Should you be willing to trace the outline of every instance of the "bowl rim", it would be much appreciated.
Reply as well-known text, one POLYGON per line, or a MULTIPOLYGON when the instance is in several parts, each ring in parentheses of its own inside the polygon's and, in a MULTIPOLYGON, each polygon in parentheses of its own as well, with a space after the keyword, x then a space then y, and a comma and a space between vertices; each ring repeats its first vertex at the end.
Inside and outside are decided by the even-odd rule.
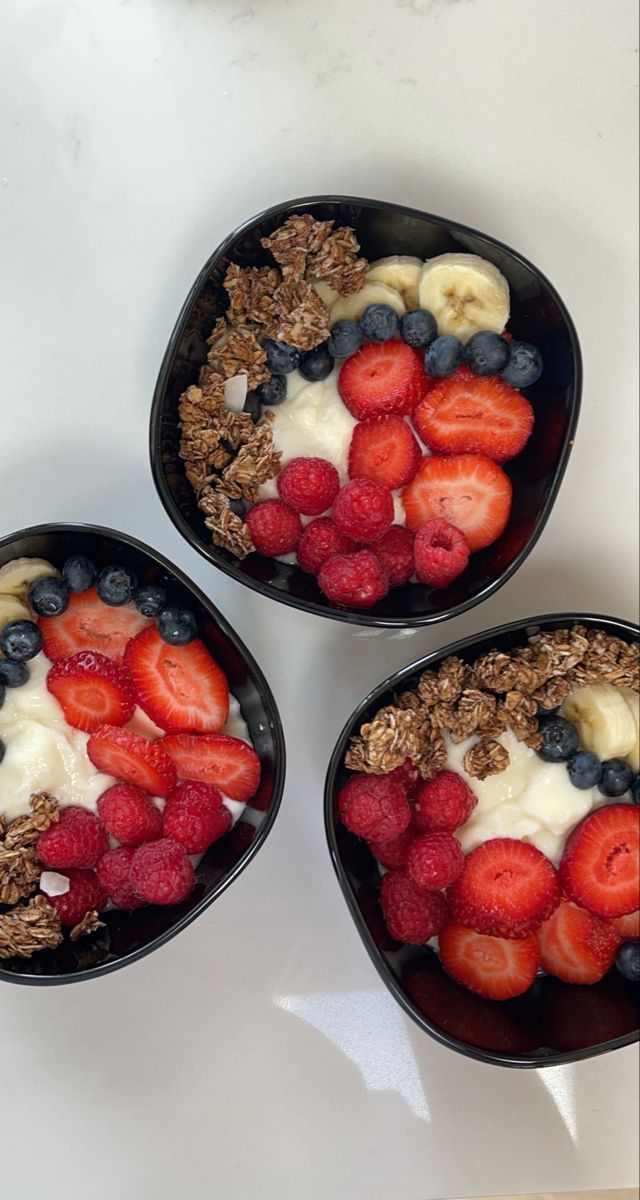
POLYGON ((520 567, 534 548, 546 525, 556 500, 573 446, 581 405, 583 375, 581 350, 576 329, 566 306, 558 292, 541 270, 507 244, 470 226, 414 208, 385 201, 339 195, 314 195, 294 199, 271 206, 242 223, 218 245, 198 274, 181 307, 161 363, 153 394, 149 426, 149 448, 152 476, 161 501, 171 521, 185 539, 199 554, 236 581, 265 597, 317 616, 354 625, 383 628, 417 628, 452 619, 480 604, 500 589, 520 567), (499 575, 474 596, 440 613, 403 617, 375 616, 365 611, 343 611, 293 597, 270 584, 245 576, 234 562, 227 562, 213 545, 207 546, 195 532, 181 512, 168 485, 162 465, 161 410, 171 365, 182 338, 184 327, 193 305, 216 262, 227 253, 238 239, 266 220, 320 204, 341 204, 403 214, 473 237, 501 250, 534 274, 552 297, 562 316, 570 336, 575 367, 573 381, 570 389, 571 409, 564 442, 552 483, 541 507, 536 527, 516 556, 499 575))
POLYGON ((275 760, 273 798, 270 810, 256 828, 256 834, 238 861, 192 909, 146 945, 128 953, 118 960, 83 969, 71 975, 64 974, 44 975, 17 974, 6 970, 0 965, 0 980, 20 985, 51 986, 80 982, 106 975, 133 963, 165 944, 189 925, 233 883, 258 852, 273 827, 281 805, 286 773, 286 745, 282 722, 274 696, 264 674, 251 653, 229 623, 212 602, 186 574, 161 553, 135 537, 107 527, 90 523, 58 522, 31 526, 0 538, 0 549, 22 538, 59 533, 80 533, 112 538, 146 555, 159 566, 170 573, 196 598, 243 659, 253 676, 265 708, 273 735, 275 760))
POLYGON ((324 824, 329 853, 342 894, 367 953, 382 980, 406 1014, 425 1032, 441 1044, 463 1055, 489 1064, 517 1068, 540 1068, 567 1064, 594 1057, 637 1042, 640 1036, 640 1029, 594 1047, 539 1055, 529 1054, 517 1055, 475 1047, 449 1034, 428 1018, 411 1000, 387 966, 383 955, 376 945, 362 916, 342 862, 336 838, 336 824, 333 818, 333 801, 338 773, 342 769, 344 756, 349 738, 370 705, 391 688, 395 688, 409 677, 450 655, 467 649, 476 643, 533 626, 543 627, 550 622, 576 623, 588 620, 614 632, 622 630, 640 639, 640 628, 632 622, 609 616, 590 613, 549 613, 509 622, 465 637, 440 649, 432 651, 393 673, 368 693, 344 724, 332 753, 326 775, 324 794, 324 824))

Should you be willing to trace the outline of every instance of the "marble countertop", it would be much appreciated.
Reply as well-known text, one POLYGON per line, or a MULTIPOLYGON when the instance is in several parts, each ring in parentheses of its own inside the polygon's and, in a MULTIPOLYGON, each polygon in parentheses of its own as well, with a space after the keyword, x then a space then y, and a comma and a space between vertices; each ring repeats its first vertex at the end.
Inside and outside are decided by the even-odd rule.
POLYGON ((320 801, 325 767, 340 727, 366 689, 428 649, 505 620, 550 610, 599 611, 633 619, 637 611, 637 370, 635 113, 637 69, 635 4, 626 0, 351 0, 4 0, 0 52, 0 255, 3 287, 2 532, 49 520, 87 520, 126 530, 162 550, 210 593, 252 649, 271 681, 286 728, 290 767, 281 813, 264 848, 235 885, 182 935, 141 963, 95 983, 45 990, 5 986, 0 993, 2 1176, 11 1199, 91 1200, 171 1200, 206 1195, 221 1200, 406 1200, 637 1185, 637 1050, 632 1048, 569 1067, 523 1073, 491 1068, 448 1052, 407 1021, 375 975, 339 892, 325 845, 320 801), (395 200, 463 221, 516 246, 553 280, 574 316, 585 356, 585 389, 576 445, 552 518, 526 565, 497 596, 444 628, 375 636, 285 609, 225 579, 192 551, 169 522, 156 495, 146 458, 149 405, 158 366, 178 309, 201 264, 230 228, 272 202, 322 191, 395 200))

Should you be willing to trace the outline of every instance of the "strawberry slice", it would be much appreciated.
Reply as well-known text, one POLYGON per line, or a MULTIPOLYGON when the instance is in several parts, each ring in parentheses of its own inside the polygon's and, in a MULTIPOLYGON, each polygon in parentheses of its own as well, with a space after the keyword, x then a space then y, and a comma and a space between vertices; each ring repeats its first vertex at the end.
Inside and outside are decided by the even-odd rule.
POLYGON ((138 703, 151 719, 162 728, 170 732, 189 731, 218 731, 224 726, 229 710, 229 692, 226 677, 201 640, 195 639, 183 646, 169 646, 154 627, 143 631, 130 641, 126 649, 124 662, 130 674, 138 703))
POLYGON ((462 873, 448 893, 452 913, 455 919, 479 932, 506 938, 520 938, 536 928, 553 913, 561 898, 558 876, 550 861, 534 846, 516 839, 495 838, 482 843, 466 857, 462 873))
POLYGON ((171 759, 157 744, 124 729, 105 724, 92 733, 87 744, 87 752, 91 761, 97 769, 123 782, 134 784, 155 797, 167 797, 176 785, 176 769, 171 759))
POLYGON ((560 866, 560 876, 567 897, 601 917, 611 918, 633 913, 637 910, 640 891, 640 808, 629 804, 612 804, 592 812, 574 830, 567 841, 560 866))
POLYGON ((414 349, 396 339, 383 343, 367 343, 359 351, 344 362, 338 380, 338 389, 343 402, 355 418, 360 421, 370 419, 390 413, 411 414, 428 388, 421 355, 414 349))
POLYGON ((114 660, 94 651, 83 651, 71 657, 58 660, 47 674, 47 688, 60 704, 67 722, 75 728, 88 732, 94 732, 101 724, 122 725, 132 718, 135 708, 135 700, 128 675, 114 660))
POLYGON ((156 744, 172 759, 179 777, 213 784, 229 798, 244 802, 248 801, 256 792, 260 781, 261 767, 260 761, 253 749, 240 739, 224 734, 178 734, 165 736, 156 744))
POLYGON ((423 460, 415 477, 401 493, 408 528, 415 532, 431 518, 442 517, 464 533, 472 553, 494 542, 505 529, 510 515, 512 498, 512 484, 505 472, 490 459, 481 455, 454 455, 447 458, 428 457, 423 460))
POLYGON ((524 447, 533 429, 534 415, 531 405, 521 393, 497 377, 478 377, 463 367, 452 375, 438 383, 428 394, 415 411, 413 421, 422 439, 432 452, 441 454, 464 453, 484 454, 495 462, 504 462, 516 456, 524 447))
POLYGON ((417 471, 422 455, 417 441, 409 426, 399 415, 388 415, 372 420, 358 423, 353 430, 348 459, 348 474, 351 479, 367 478, 379 481, 391 489, 402 487, 409 483, 417 471))
POLYGON ((453 921, 439 934, 439 947, 441 960, 446 970, 456 981, 485 998, 496 1000, 505 1000, 519 995, 526 991, 534 982, 540 962, 540 949, 537 937, 533 933, 520 940, 510 940, 481 934, 453 921))
POLYGON ((634 912, 615 918, 611 923, 623 940, 636 940, 640 939, 640 908, 634 912))
POLYGON ((549 974, 571 984, 595 984, 602 978, 613 964, 620 941, 619 933, 614 927, 591 913, 569 901, 563 901, 550 918, 542 924, 538 931, 541 953, 541 965, 549 974))
POLYGON ((127 642, 143 629, 154 623, 141 614, 132 602, 118 608, 110 606, 100 600, 94 587, 83 592, 71 593, 67 609, 58 617, 39 617, 38 622, 42 635, 44 652, 52 662, 72 656, 83 650, 97 651, 117 662, 121 662, 127 642))

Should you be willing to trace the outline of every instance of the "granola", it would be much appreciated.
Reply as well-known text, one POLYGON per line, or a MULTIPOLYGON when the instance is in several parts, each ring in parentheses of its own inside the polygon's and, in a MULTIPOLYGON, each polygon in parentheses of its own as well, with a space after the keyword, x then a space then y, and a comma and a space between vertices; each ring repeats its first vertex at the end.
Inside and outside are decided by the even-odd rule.
POLYGON ((491 775, 497 774, 506 769, 510 760, 508 751, 497 741, 493 739, 481 739, 468 750, 464 757, 464 766, 466 771, 470 776, 482 780, 491 775))
POLYGON ((207 486, 199 497, 198 505, 205 516, 205 525, 211 533, 214 544, 227 549, 241 560, 252 552, 254 547, 247 525, 231 510, 228 496, 207 486))
POLYGON ((330 316, 329 311, 313 286, 309 283, 302 280, 285 280, 277 290, 275 296, 278 317, 277 326, 277 337, 305 351, 313 349, 322 343, 329 336, 330 326, 330 316))
POLYGON ((246 325, 235 328, 230 327, 228 335, 214 344, 208 354, 208 362, 227 380, 240 373, 246 373, 248 386, 251 391, 270 378, 270 373, 267 367, 267 356, 254 331, 246 325))
POLYGON ((324 242, 318 253, 314 255, 311 264, 311 274, 316 277, 325 281, 342 295, 348 295, 359 291, 363 287, 368 267, 367 259, 357 256, 360 246, 351 227, 343 227, 334 231, 324 242))
POLYGON ((261 239, 262 246, 271 253, 281 268, 284 279, 300 280, 304 278, 307 271, 308 259, 318 254, 333 228, 333 221, 316 221, 311 214, 294 214, 269 236, 261 239))
POLYGON ((84 937, 92 934, 105 926, 105 922, 101 920, 97 911, 93 910, 89 910, 78 924, 73 927, 70 932, 70 941, 75 942, 84 937))
POLYGON ((347 764, 356 770, 377 774, 384 774, 401 765, 408 757, 415 761, 420 753, 419 721, 411 710, 401 710, 394 706, 388 706, 381 709, 373 721, 362 726, 359 737, 353 739, 347 755, 347 764))
POLYGON ((34 847, 27 847, 7 848, 6 844, 0 842, 0 904, 15 905, 19 900, 32 894, 37 888, 41 870, 36 857, 34 847))
POLYGON ((261 326, 265 336, 274 338, 277 327, 277 314, 274 294, 279 286, 282 276, 276 268, 268 267, 253 267, 241 268, 235 264, 230 264, 224 280, 224 287, 229 296, 230 300, 227 316, 229 322, 236 325, 255 324, 261 326))
POLYGON ((55 949, 63 940, 62 928, 57 913, 44 896, 39 895, 30 900, 27 904, 14 907, 11 911, 0 915, 0 958, 27 957, 42 949, 55 949))

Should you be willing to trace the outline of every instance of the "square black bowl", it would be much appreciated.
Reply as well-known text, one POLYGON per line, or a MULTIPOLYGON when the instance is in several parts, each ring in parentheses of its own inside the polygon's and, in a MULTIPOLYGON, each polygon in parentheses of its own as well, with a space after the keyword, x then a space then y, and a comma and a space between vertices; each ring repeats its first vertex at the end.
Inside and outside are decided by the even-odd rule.
POLYGON ((457 223, 400 206, 358 198, 319 196, 282 203, 248 221, 222 243, 203 267, 183 305, 163 359, 154 394, 150 423, 150 452, 153 477, 163 505, 176 527, 195 549, 225 573, 262 594, 308 612, 360 625, 387 627, 421 626, 454 617, 491 595, 507 581, 529 554, 546 524, 561 483, 573 441, 579 412, 581 389, 581 359, 577 335, 567 309, 553 287, 537 268, 502 243, 457 223), (473 252, 495 263, 508 279, 511 291, 510 330, 515 338, 534 342, 544 354, 545 370, 539 382, 525 392, 535 411, 536 425, 527 448, 505 468, 514 485, 514 502, 509 524, 497 543, 473 555, 463 576, 450 588, 438 591, 415 582, 393 590, 370 610, 340 609, 328 602, 314 578, 296 567, 251 554, 242 562, 226 551, 213 546, 179 456, 178 399, 187 386, 197 382, 199 367, 206 359, 206 339, 228 302, 222 284, 229 264, 259 265, 268 261, 259 241, 293 214, 309 211, 318 219, 352 226, 369 261, 395 252, 427 258, 451 251, 473 252))
POLYGON ((206 596, 176 567, 160 554, 128 535, 96 526, 64 523, 35 526, 0 539, 0 566, 17 556, 44 557, 60 567, 70 554, 86 554, 100 567, 116 562, 129 566, 146 583, 163 576, 176 599, 182 599, 197 615, 200 636, 223 670, 238 701, 263 770, 258 792, 232 830, 205 853, 196 871, 196 887, 182 904, 164 907, 142 907, 130 913, 113 909, 105 915, 106 927, 93 936, 73 944, 67 939, 56 950, 39 952, 31 958, 0 959, 0 980, 31 984, 56 984, 97 977, 131 963, 163 944, 187 926, 235 880, 262 846, 275 820, 281 800, 285 774, 285 743, 281 721, 271 690, 250 652, 206 596))
POLYGON ((508 1002, 487 1001, 455 983, 444 971, 435 952, 429 947, 407 947, 392 940, 384 925, 378 903, 380 877, 377 864, 366 843, 348 832, 338 819, 337 794, 348 775, 343 760, 352 735, 383 706, 394 702, 395 693, 416 687, 422 671, 436 667, 447 655, 457 655, 469 663, 493 647, 509 651, 540 630, 553 630, 577 623, 602 629, 631 643, 640 637, 639 627, 610 617, 579 614, 560 614, 535 617, 507 624, 460 641, 427 656, 392 675, 367 696, 346 723, 332 755, 325 784, 325 826, 329 849, 341 890, 367 952, 392 995, 421 1029, 452 1050, 488 1063, 513 1067, 547 1067, 589 1058, 637 1041, 640 986, 624 980, 614 968, 595 986, 574 986, 548 976, 540 976, 526 994, 508 1002))

